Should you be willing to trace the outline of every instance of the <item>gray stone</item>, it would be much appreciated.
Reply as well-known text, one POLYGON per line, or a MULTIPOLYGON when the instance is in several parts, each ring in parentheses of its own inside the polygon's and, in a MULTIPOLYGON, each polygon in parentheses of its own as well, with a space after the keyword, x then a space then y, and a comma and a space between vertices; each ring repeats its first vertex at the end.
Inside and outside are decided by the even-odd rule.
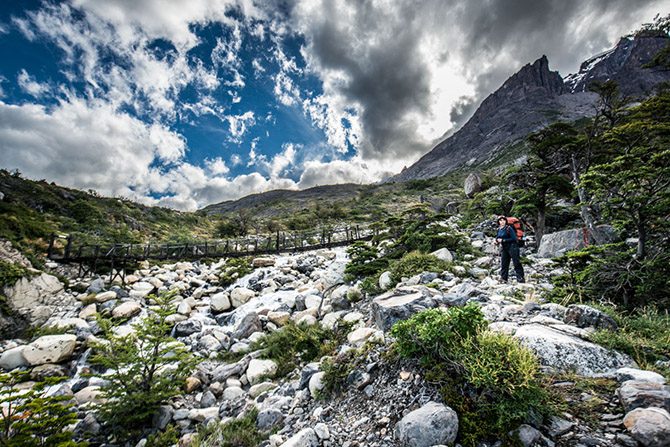
POLYGON ((656 407, 663 408, 670 411, 670 386, 665 385, 653 382, 647 382, 630 380, 623 383, 617 390, 617 394, 624 408, 627 412, 637 408, 652 407, 656 407))
POLYGON ((174 330, 174 335, 177 337, 184 337, 188 336, 192 334, 201 332, 202 328, 202 322, 198 320, 186 320, 176 324, 174 330))
POLYGON ((90 284, 86 290, 87 293, 99 293, 105 289, 105 285, 104 281, 100 278, 96 278, 98 279, 93 280, 90 284))
POLYGON ((409 288, 397 288, 379 296, 372 301, 372 311, 375 322, 378 328, 384 331, 388 331, 398 321, 407 319, 414 314, 426 309, 436 307, 441 301, 442 296, 437 296, 436 292, 431 292, 428 288, 422 287, 421 289, 409 288))
POLYGON ((160 430, 164 430, 172 419, 174 412, 171 406, 167 405, 161 405, 153 417, 153 426, 160 430))
POLYGON ((598 329, 603 329, 614 330, 618 329, 616 322, 608 315, 601 311, 586 305, 579 305, 575 304, 568 307, 565 314, 564 323, 573 324, 581 328, 592 327, 598 329))
MULTIPOLYGON (((553 233, 545 234, 542 239, 537 253, 538 257, 551 258, 560 256, 571 250, 577 250, 585 247, 585 236, 582 229, 573 229, 553 233)), ((616 233, 612 226, 602 225, 597 227, 598 234, 604 243, 612 242, 616 240, 616 233)), ((587 236, 586 241, 592 244, 593 240, 589 241, 587 236)))
POLYGON ((282 423, 284 419, 282 412, 273 408, 260 411, 257 416, 256 423, 257 427, 261 430, 268 430, 282 423))
POLYGON ((532 447, 542 438, 542 434, 538 430, 533 427, 526 424, 522 424, 517 430, 516 433, 521 444, 525 447, 532 447))
POLYGON ((318 437, 315 432, 312 428, 305 428, 297 433, 286 441, 279 447, 318 447, 319 443, 318 437))
POLYGON ((544 326, 536 324, 530 324, 519 327, 514 336, 518 338, 522 344, 533 350, 538 357, 541 364, 561 372, 573 371, 583 376, 593 376, 601 373, 612 372, 622 367, 635 366, 633 360, 626 355, 613 350, 609 350, 601 346, 544 326))
POLYGON ((237 339, 244 339, 248 337, 255 332, 262 331, 262 325, 258 315, 254 311, 247 314, 237 326, 234 333, 233 332, 233 337, 237 339))
POLYGON ((8 371, 10 371, 16 368, 24 366, 28 366, 28 363, 23 355, 23 352, 26 347, 25 345, 21 345, 4 351, 0 357, 0 367, 8 371))
POLYGON ((313 375, 319 371, 319 363, 313 362, 306 365, 302 368, 301 373, 298 389, 303 389, 307 388, 310 380, 313 375))
POLYGON ((251 385, 254 385, 261 382, 263 379, 274 376, 278 368, 277 364, 273 360, 251 359, 249 365, 246 371, 247 379, 251 385))
POLYGON ((646 447, 666 447, 670 446, 670 415, 667 410, 654 407, 649 408, 638 408, 626 414, 623 421, 626 428, 636 440, 646 447))
POLYGON ((482 180, 478 173, 474 173, 469 174, 464 183, 464 192, 466 196, 470 198, 476 193, 482 191, 482 180))
POLYGON ((233 401, 241 397, 245 396, 246 393, 245 393, 243 389, 237 386, 232 386, 225 389, 224 390, 222 396, 223 399, 229 401, 233 401))
POLYGON ((549 424, 548 426, 549 430, 548 432, 550 436, 555 437, 562 435, 566 433, 572 429, 576 425, 571 421, 554 416, 549 420, 549 424))
POLYGON ((446 445, 450 445, 455 441, 458 430, 458 418, 456 412, 449 407, 439 403, 433 402, 429 402, 420 408, 409 413, 398 422, 395 427, 395 436, 402 446, 407 447, 429 447, 442 444, 446 445))
POLYGON ((203 394, 200 401, 200 407, 203 408, 213 407, 216 403, 217 402, 216 398, 212 392, 208 390, 203 393, 203 394))
POLYGON ((308 387, 311 395, 313 398, 317 398, 320 392, 323 390, 324 386, 323 380, 325 376, 325 372, 319 371, 313 375, 310 379, 308 387))

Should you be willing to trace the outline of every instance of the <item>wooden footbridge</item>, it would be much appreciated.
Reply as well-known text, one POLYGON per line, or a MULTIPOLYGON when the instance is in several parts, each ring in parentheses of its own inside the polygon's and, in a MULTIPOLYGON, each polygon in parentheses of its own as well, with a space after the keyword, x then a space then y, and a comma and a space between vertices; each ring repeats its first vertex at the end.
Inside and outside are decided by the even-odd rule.
MULTIPOLYGON (((291 253, 345 246, 357 241, 371 240, 374 235, 373 230, 358 226, 345 227, 288 233, 279 231, 271 235, 260 235, 221 240, 192 243, 138 244, 119 243, 107 244, 80 244, 71 236, 52 235, 47 255, 50 260, 62 263, 79 263, 80 275, 96 271, 101 266, 107 267, 112 271, 125 272, 126 268, 144 260, 167 261, 190 261, 209 258, 225 258, 255 256, 283 253, 291 253)), ((123 280, 125 273, 119 273, 123 280)))

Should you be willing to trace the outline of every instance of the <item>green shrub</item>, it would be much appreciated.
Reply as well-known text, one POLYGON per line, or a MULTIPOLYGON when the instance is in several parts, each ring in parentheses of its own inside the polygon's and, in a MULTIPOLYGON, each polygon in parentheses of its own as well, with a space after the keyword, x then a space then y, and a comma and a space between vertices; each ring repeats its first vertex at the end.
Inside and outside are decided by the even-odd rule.
POLYGON ((566 273, 552 279, 555 288, 546 295, 548 299, 565 304, 594 301, 604 303, 610 302, 631 308, 652 304, 665 309, 670 303, 670 253, 665 251, 653 254, 642 260, 634 258, 635 251, 624 244, 610 244, 600 246, 592 246, 582 250, 570 252, 556 259, 557 264, 565 268, 566 273))
POLYGON ((396 339, 396 347, 399 354, 404 357, 420 359, 427 369, 426 376, 428 380, 442 385, 441 391, 446 403, 454 408, 459 415, 459 441, 462 445, 473 446, 485 439, 501 439, 509 443, 515 442, 508 434, 510 429, 524 422, 541 422, 541 417, 551 411, 547 406, 549 397, 540 380, 538 362, 530 351, 520 345, 518 341, 505 334, 497 334, 485 331, 487 324, 478 305, 470 304, 462 308, 452 308, 447 311, 432 309, 421 312, 404 321, 397 323, 390 332, 396 339))
POLYGON ((344 342, 350 329, 350 325, 339 324, 334 330, 327 329, 318 324, 312 325, 302 324, 298 325, 291 321, 286 325, 278 330, 267 335, 251 346, 251 350, 262 350, 262 357, 274 360, 278 366, 277 376, 282 376, 288 374, 299 364, 303 362, 310 362, 323 356, 330 355, 344 342))
POLYGON ((221 268, 218 275, 219 277, 219 286, 225 287, 233 283, 238 279, 254 271, 251 258, 229 258, 221 268))
POLYGON ((617 331, 605 330, 599 330, 590 336, 591 340, 606 347, 628 353, 643 369, 656 369, 670 379, 670 369, 660 369, 655 366, 656 360, 670 360, 670 315, 667 311, 660 311, 654 307, 647 307, 638 309, 631 313, 619 312, 613 307, 603 309, 615 319, 619 327, 617 331))
POLYGON ((25 267, 18 264, 0 260, 0 294, 3 288, 8 286, 12 286, 20 279, 31 274, 25 267))
POLYGON ((225 423, 221 424, 211 424, 206 427, 199 427, 198 433, 192 444, 193 447, 255 447, 262 443, 268 437, 269 433, 260 431, 256 425, 256 419, 258 414, 258 410, 254 408, 241 418, 236 418, 225 423))
POLYGON ((439 308, 426 310, 418 313, 409 319, 395 323, 390 334, 396 339, 396 345, 400 355, 406 357, 422 358, 429 362, 436 358, 443 359, 452 359, 463 347, 467 339, 474 336, 485 328, 487 324, 479 306, 471 303, 463 307, 455 307, 446 311, 439 308))
POLYGON ((183 345, 170 336, 171 326, 165 319, 174 312, 174 307, 170 303, 174 293, 169 293, 158 296, 149 296, 157 302, 156 308, 142 322, 133 325, 135 332, 124 336, 115 335, 112 331, 112 321, 100 319, 99 323, 107 341, 94 344, 95 353, 91 358, 92 363, 110 371, 104 377, 109 383, 102 387, 102 394, 106 400, 98 409, 102 420, 113 433, 120 438, 135 439, 140 435, 142 430, 148 426, 159 407, 169 399, 179 394, 183 383, 195 366, 195 359, 183 345))
POLYGON ((180 432, 175 425, 171 424, 164 431, 152 434, 147 437, 147 441, 145 447, 171 447, 177 444, 179 440, 179 436, 180 432))
POLYGON ((87 446, 87 442, 73 442, 73 434, 69 427, 78 420, 67 395, 47 395, 47 387, 65 378, 51 378, 36 384, 29 390, 16 388, 19 383, 30 380, 27 372, 0 374, 0 400, 3 410, 0 414, 0 445, 10 447, 37 446, 59 446, 68 447, 87 446))
POLYGON ((451 268, 451 263, 441 260, 432 255, 415 252, 407 254, 401 259, 394 262, 391 266, 390 270, 392 283, 396 284, 401 281, 403 277, 410 277, 423 272, 433 272, 440 273, 451 268))

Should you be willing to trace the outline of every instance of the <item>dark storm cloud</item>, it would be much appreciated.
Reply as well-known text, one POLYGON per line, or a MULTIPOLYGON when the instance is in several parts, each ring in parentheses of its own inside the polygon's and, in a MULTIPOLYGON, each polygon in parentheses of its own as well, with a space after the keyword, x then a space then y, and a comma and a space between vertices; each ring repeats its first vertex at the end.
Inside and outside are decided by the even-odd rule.
POLYGON ((362 156, 380 159, 421 153, 429 149, 416 130, 422 119, 434 118, 432 87, 443 80, 436 79, 435 72, 439 61, 461 68, 460 77, 472 87, 470 95, 454 87, 451 110, 441 113, 444 129, 463 124, 482 100, 522 66, 546 54, 552 69, 557 69, 564 75, 576 70, 582 60, 613 45, 618 37, 651 20, 656 13, 666 14, 670 8, 670 1, 599 0, 585 1, 570 0, 562 1, 534 0, 474 2, 470 1, 394 1, 380 5, 374 1, 349 0, 338 2, 324 0, 321 5, 306 7, 300 3, 291 13, 298 29, 305 34, 312 67, 326 79, 330 76, 338 80, 323 84, 346 101, 359 106, 363 138, 360 147, 362 156))

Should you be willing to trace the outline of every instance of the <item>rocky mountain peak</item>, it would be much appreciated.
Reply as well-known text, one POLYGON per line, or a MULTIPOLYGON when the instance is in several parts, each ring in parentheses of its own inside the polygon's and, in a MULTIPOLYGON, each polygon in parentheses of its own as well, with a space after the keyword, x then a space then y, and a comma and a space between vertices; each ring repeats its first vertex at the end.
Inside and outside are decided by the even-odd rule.
POLYGON ((518 72, 511 76, 502 86, 501 90, 517 88, 530 89, 537 88, 541 88, 547 93, 554 95, 558 95, 564 92, 564 85, 563 80, 558 72, 554 71, 550 71, 547 57, 544 55, 531 64, 530 63, 521 68, 518 72))

